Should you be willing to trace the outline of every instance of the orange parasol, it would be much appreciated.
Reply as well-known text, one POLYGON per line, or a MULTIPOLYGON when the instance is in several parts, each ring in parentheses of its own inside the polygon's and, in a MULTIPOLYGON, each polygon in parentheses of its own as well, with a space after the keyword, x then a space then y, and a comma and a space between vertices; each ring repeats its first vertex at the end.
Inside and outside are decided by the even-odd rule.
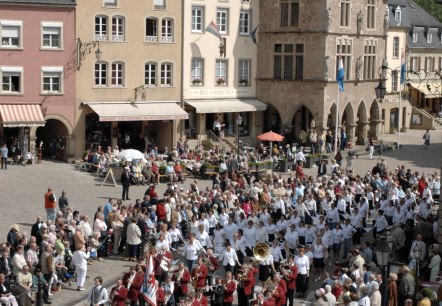
POLYGON ((257 137, 258 140, 263 141, 274 142, 278 142, 283 141, 285 137, 271 131, 262 134, 258 136, 257 137))

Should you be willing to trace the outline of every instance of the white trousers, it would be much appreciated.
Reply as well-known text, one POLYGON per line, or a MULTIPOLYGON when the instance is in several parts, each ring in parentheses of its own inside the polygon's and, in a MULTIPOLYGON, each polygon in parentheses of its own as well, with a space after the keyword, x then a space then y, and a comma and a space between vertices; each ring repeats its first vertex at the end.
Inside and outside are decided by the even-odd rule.
POLYGON ((11 294, 9 296, 5 296, 0 298, 0 300, 3 304, 4 302, 6 306, 18 306, 18 304, 15 297, 11 294))
POLYGON ((87 269, 87 264, 85 267, 81 266, 77 266, 76 268, 77 280, 77 284, 79 287, 83 287, 86 279, 87 269))

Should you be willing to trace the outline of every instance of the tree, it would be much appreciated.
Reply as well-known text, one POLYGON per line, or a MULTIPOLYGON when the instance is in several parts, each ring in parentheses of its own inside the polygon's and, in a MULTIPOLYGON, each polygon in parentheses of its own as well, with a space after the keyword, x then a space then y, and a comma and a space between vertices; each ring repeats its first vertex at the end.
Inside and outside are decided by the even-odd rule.
POLYGON ((434 1, 436 0, 414 0, 416 3, 417 4, 430 14, 441 22, 442 22, 442 4, 439 4, 434 1))

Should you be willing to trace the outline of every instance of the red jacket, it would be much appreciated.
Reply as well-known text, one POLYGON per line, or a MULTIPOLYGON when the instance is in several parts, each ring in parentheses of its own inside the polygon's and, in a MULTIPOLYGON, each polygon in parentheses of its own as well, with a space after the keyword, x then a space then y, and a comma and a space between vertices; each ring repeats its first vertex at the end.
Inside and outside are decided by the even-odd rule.
POLYGON ((157 305, 164 305, 165 299, 165 293, 163 288, 162 287, 158 287, 160 288, 157 288, 156 295, 156 299, 157 305))
POLYGON ((275 299, 271 297, 269 298, 265 298, 262 306, 273 306, 277 305, 275 303, 275 299))
POLYGON ((256 275, 260 274, 259 273, 259 270, 257 268, 253 267, 252 266, 251 270, 253 273, 253 277, 251 283, 253 288, 254 286, 255 288, 256 282, 256 277, 255 279, 256 275))
POLYGON ((137 272, 128 290, 128 296, 127 296, 131 301, 132 302, 138 301, 140 290, 144 281, 144 272, 140 271, 138 272, 137 272))
POLYGON ((166 210, 164 204, 164 203, 159 202, 161 203, 158 203, 156 213, 159 221, 160 220, 166 220, 167 218, 166 210))
POLYGON ((287 285, 285 280, 284 279, 280 279, 280 281, 278 285, 279 287, 280 285, 282 289, 283 287, 284 295, 288 294, 287 293, 287 285))
POLYGON ((199 274, 197 284, 197 288, 202 288, 206 286, 206 278, 208 274, 208 270, 206 266, 207 265, 202 264, 199 268, 196 268, 192 270, 192 278, 197 273, 199 274))
POLYGON ((296 280, 298 273, 298 267, 295 265, 290 267, 290 271, 285 277, 287 284, 288 289, 296 289, 296 280))
POLYGON ((192 306, 201 306, 201 305, 196 299, 189 305, 192 306))
POLYGON ((219 268, 219 263, 218 259, 212 256, 209 256, 210 261, 213 267, 214 267, 214 271, 217 271, 219 268))
POLYGON ((225 287, 224 296, 224 302, 230 303, 233 302, 233 295, 236 289, 236 284, 233 280, 229 280, 231 281, 227 283, 225 287))
POLYGON ((186 269, 184 269, 183 275, 180 281, 180 283, 179 285, 176 281, 178 274, 178 270, 177 272, 173 274, 172 279, 175 283, 174 290, 178 292, 178 288, 182 288, 181 289, 182 294, 187 295, 188 291, 188 282, 190 281, 191 277, 191 276, 190 272, 186 269))
POLYGON ((252 282, 254 279, 254 274, 252 270, 248 270, 250 271, 247 274, 246 279, 245 277, 243 288, 244 286, 244 294, 246 295, 250 295, 253 293, 252 290, 252 282))
POLYGON ((281 282, 276 288, 272 295, 275 299, 275 305, 278 306, 284 305, 286 302, 286 297, 284 292, 284 288, 281 286, 281 282))
POLYGON ((111 302, 111 305, 114 306, 126 306, 126 302, 125 301, 127 297, 128 293, 128 290, 123 286, 121 286, 118 291, 116 291, 117 287, 113 287, 111 290, 111 295, 115 294, 111 302))
POLYGON ((208 297, 206 297, 203 295, 199 296, 201 297, 197 297, 197 301, 199 302, 201 306, 208 306, 209 302, 207 298, 208 297))

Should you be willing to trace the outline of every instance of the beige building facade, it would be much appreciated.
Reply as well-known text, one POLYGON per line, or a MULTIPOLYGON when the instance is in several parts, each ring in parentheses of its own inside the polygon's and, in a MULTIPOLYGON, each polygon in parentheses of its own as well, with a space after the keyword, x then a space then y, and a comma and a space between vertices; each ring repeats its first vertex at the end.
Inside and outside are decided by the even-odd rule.
POLYGON ((183 97, 189 117, 185 130, 187 137, 201 139, 213 136, 230 136, 234 137, 239 133, 242 141, 253 141, 262 129, 262 118, 266 105, 256 99, 257 50, 254 35, 257 31, 259 20, 260 1, 240 0, 184 0, 183 43, 183 97), (217 131, 214 127, 214 121, 221 123, 221 131, 217 131), (237 128, 235 123, 239 115, 242 120, 241 125, 237 128))
POLYGON ((338 112, 338 125, 346 131, 347 141, 365 143, 369 135, 380 136, 382 124, 380 104, 376 101, 375 90, 379 80, 378 72, 384 58, 385 46, 385 23, 386 5, 385 1, 313 0, 280 0, 276 1, 261 1, 258 58, 259 65, 257 75, 257 98, 270 105, 265 115, 265 122, 274 129, 285 132, 289 142, 298 142, 300 133, 315 127, 320 133, 328 129, 334 130, 336 123, 336 112, 338 112), (340 93, 338 102, 338 89, 336 78, 338 59, 342 56, 345 71, 344 92, 340 93))
POLYGON ((103 0, 97 1, 78 0, 77 5, 77 14, 76 27, 78 40, 76 61, 78 69, 76 76, 77 84, 76 122, 75 127, 76 158, 81 157, 83 151, 91 145, 130 147, 145 150, 148 146, 169 147, 173 146, 180 135, 182 123, 188 116, 181 107, 181 43, 182 9, 180 1, 103 0), (102 55, 98 58, 96 54, 98 49, 102 55))

